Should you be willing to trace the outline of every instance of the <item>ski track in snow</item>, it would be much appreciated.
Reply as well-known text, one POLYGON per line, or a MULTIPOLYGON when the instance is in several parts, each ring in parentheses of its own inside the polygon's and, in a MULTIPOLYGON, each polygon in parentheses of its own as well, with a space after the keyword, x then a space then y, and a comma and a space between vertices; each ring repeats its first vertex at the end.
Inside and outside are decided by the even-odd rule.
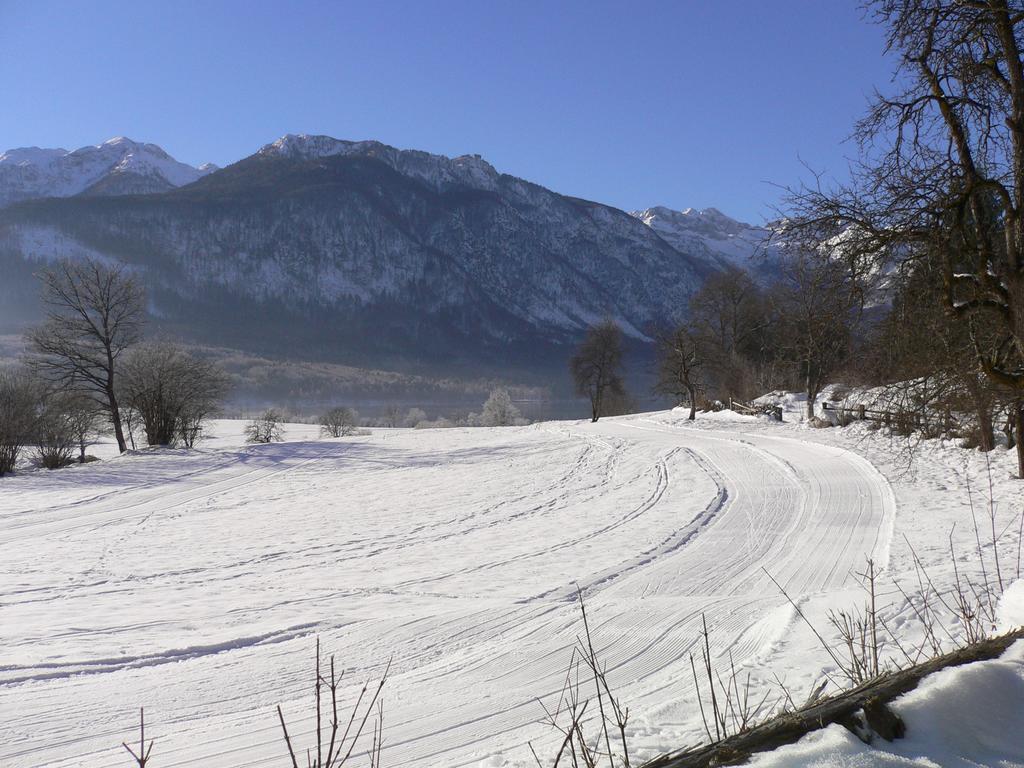
POLYGON ((796 598, 849 588, 866 555, 886 562, 896 505, 887 481, 865 460, 843 449, 735 429, 692 429, 663 414, 579 423, 558 423, 494 430, 382 430, 368 437, 204 451, 144 453, 56 474, 30 473, 0 486, 0 766, 123 766, 122 740, 131 738, 138 705, 144 705, 160 768, 281 765, 285 754, 274 707, 281 702, 297 742, 309 741, 313 636, 346 672, 345 703, 394 656, 386 698, 386 763, 403 766, 529 765, 527 740, 547 744, 540 703, 557 695, 580 624, 574 597, 577 585, 585 591, 593 632, 617 692, 655 745, 697 731, 699 714, 678 704, 693 696, 688 655, 696 649, 701 614, 706 614, 719 657, 743 666, 776 651, 794 617, 765 570, 796 598))

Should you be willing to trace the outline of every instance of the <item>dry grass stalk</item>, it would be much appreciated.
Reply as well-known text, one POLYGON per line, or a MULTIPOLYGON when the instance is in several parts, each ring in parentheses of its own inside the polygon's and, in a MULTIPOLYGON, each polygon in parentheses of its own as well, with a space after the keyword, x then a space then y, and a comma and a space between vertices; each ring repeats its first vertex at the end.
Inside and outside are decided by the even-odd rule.
MULTIPOLYGON (((377 714, 373 727, 373 738, 368 752, 372 768, 378 768, 380 764, 380 754, 382 747, 383 705, 381 693, 389 674, 391 665, 390 660, 367 702, 363 703, 370 688, 369 681, 364 684, 351 710, 345 727, 339 738, 340 724, 337 701, 337 692, 344 675, 335 673, 334 656, 329 657, 330 672, 326 678, 321 672, 320 642, 318 637, 316 644, 316 655, 314 688, 315 700, 315 759, 312 754, 313 750, 307 749, 307 768, 336 768, 347 763, 359 742, 371 715, 375 710, 377 714), (329 738, 324 733, 322 692, 325 687, 330 693, 330 705, 329 738)), ((292 764, 292 768, 298 768, 298 761, 281 706, 277 705, 277 710, 284 738, 292 764)))
POLYGON ((145 768, 149 760, 154 742, 152 739, 147 747, 145 743, 144 716, 144 709, 140 707, 140 735, 139 750, 137 754, 126 742, 122 742, 122 746, 127 750, 139 768, 145 768))
MULTIPOLYGON (((629 753, 627 727, 630 712, 614 694, 607 678, 608 669, 595 648, 582 592, 578 589, 577 594, 583 619, 584 635, 577 639, 555 708, 551 710, 539 701, 545 713, 544 723, 559 733, 562 739, 552 764, 556 768, 564 762, 574 768, 594 768, 607 762, 609 768, 630 768, 631 764, 629 753), (588 688, 592 689, 592 694, 585 693, 588 688), (588 720, 588 711, 592 713, 596 711, 588 720)), ((537 766, 544 766, 531 743, 530 748, 537 766)))
MULTIPOLYGON (((707 710, 701 692, 701 687, 692 653, 689 659, 703 724, 709 740, 714 743, 747 730, 754 725, 765 712, 771 689, 766 687, 764 694, 760 698, 751 695, 753 690, 752 678, 749 671, 742 682, 730 650, 728 676, 724 678, 714 668, 706 617, 702 614, 701 653, 703 669, 707 679, 709 700, 707 710), (714 728, 714 737, 708 722, 708 709, 714 728)), ((781 700, 767 709, 774 710, 781 704, 781 700)))

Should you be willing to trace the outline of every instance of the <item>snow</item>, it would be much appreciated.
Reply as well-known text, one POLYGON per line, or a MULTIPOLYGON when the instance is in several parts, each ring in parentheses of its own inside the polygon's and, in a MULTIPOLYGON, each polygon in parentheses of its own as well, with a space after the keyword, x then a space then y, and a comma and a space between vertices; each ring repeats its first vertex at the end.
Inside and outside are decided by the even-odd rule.
MULTIPOLYGON (((720 411, 713 411, 699 414, 702 422, 739 422, 754 423, 758 421, 759 417, 754 415, 741 413, 728 409, 724 409, 720 411)), ((673 409, 673 414, 685 414, 688 418, 689 410, 689 406, 684 407, 678 407, 673 409)))
POLYGON ((82 193, 108 176, 129 173, 161 180, 171 187, 178 187, 195 181, 216 168, 207 164, 199 169, 177 161, 157 145, 132 141, 124 137, 116 137, 94 146, 86 146, 70 152, 60 149, 21 148, 9 150, 0 155, 0 205, 20 200, 41 197, 66 197, 82 193))
POLYGON ((1017 579, 1008 587, 1000 599, 997 612, 998 626, 998 631, 1008 631, 1017 627, 1024 626, 1024 580, 1017 579))
POLYGON ((25 224, 13 228, 12 234, 20 251, 29 262, 56 262, 62 259, 82 260, 91 259, 112 267, 120 265, 121 262, 70 237, 60 228, 47 225, 29 225, 25 224))
POLYGON ((425 182, 436 189, 441 190, 453 184, 460 184, 479 189, 496 190, 498 174, 490 164, 478 155, 464 155, 452 158, 416 150, 401 150, 374 140, 357 141, 341 140, 324 135, 288 134, 258 150, 260 155, 277 156, 309 161, 336 156, 362 155, 380 160, 398 172, 425 182))
POLYGON ((61 149, 47 149, 36 147, 27 147, 9 150, 0 154, 0 164, 47 167, 68 154, 67 150, 61 149))
MULTIPOLYGON (((220 421, 200 450, 144 450, 115 458, 107 445, 92 451, 107 460, 58 472, 32 471, 0 483, 0 766, 121 766, 120 742, 132 736, 138 706, 146 706, 147 732, 155 736, 154 765, 221 767, 278 765, 283 755, 274 706, 280 702, 303 743, 309 737, 310 667, 315 636, 346 670, 345 701, 395 657, 385 696, 386 764, 408 766, 533 765, 526 741, 550 755, 551 734, 537 722, 559 688, 581 623, 572 595, 581 587, 610 682, 630 709, 635 761, 703 739, 689 662, 705 614, 716 664, 733 662, 762 685, 779 675, 798 699, 814 687, 832 663, 768 576, 774 577, 820 628, 829 610, 862 601, 857 576, 867 557, 910 589, 914 550, 937 585, 952 583, 948 535, 955 520, 960 574, 972 574, 965 477, 979 490, 990 472, 1007 586, 999 611, 1006 622, 1020 621, 1021 589, 1012 577, 1022 487, 1007 476, 1013 456, 997 451, 984 465, 977 454, 932 441, 913 472, 907 472, 900 444, 853 428, 820 430, 722 411, 690 423, 679 409, 597 422, 556 422, 523 427, 432 430, 382 429, 365 436, 320 441, 311 425, 287 425, 287 443, 245 447, 240 422, 220 421)), ((801 765, 800 755, 825 755, 819 765, 916 764, 867 760, 940 760, 941 750, 989 765, 1021 765, 1024 747, 1012 744, 1010 723, 982 699, 989 694, 1006 719, 1021 711, 1019 655, 939 677, 899 703, 910 728, 908 740, 877 753, 831 728, 773 756, 801 765), (964 690, 976 741, 952 743, 950 692, 964 690)), ((880 591, 887 623, 909 644, 920 638, 910 609, 888 585, 880 591)))
POLYGON ((999 659, 946 669, 924 680, 918 688, 896 700, 893 707, 907 725, 906 737, 889 743, 877 739, 869 747, 841 726, 835 725, 805 737, 798 743, 754 758, 749 764, 758 768, 851 768, 891 766, 954 767, 998 766, 1005 768, 1024 764, 1024 642, 1019 640, 999 659))
POLYGON ((777 258, 777 249, 770 244, 775 232, 770 228, 751 225, 732 219, 715 208, 697 209, 691 207, 677 212, 662 205, 630 213, 655 231, 672 246, 684 252, 704 253, 720 267, 731 266, 754 272, 770 268, 772 261, 777 258))

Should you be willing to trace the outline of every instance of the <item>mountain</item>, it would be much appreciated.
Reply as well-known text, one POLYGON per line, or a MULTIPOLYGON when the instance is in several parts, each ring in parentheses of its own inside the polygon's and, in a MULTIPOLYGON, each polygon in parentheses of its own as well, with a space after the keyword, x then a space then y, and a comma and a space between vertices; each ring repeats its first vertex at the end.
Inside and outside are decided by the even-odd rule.
MULTIPOLYGON (((123 261, 135 267, 147 283, 155 325, 188 338, 267 354, 288 355, 403 370, 557 370, 563 376, 567 345, 576 341, 588 324, 610 316, 640 345, 647 343, 653 329, 682 317, 690 295, 725 259, 711 227, 702 237, 698 221, 674 234, 661 225, 668 215, 639 216, 595 202, 569 197, 498 171, 476 154, 452 158, 391 147, 374 141, 350 142, 323 136, 288 135, 231 166, 200 176, 199 168, 165 179, 165 190, 116 188, 110 169, 88 185, 62 187, 71 197, 25 200, 0 209, 0 268, 10 278, 0 285, 0 327, 26 315, 35 305, 32 270, 54 258, 84 256, 123 261)), ((33 149, 24 159, 42 168, 68 157, 33 149)))
POLYGON ((740 222, 713 208, 699 210, 691 208, 680 211, 659 206, 631 213, 650 227, 672 246, 681 251, 699 251, 706 248, 717 268, 736 267, 750 272, 764 280, 770 280, 778 255, 778 232, 771 226, 761 227, 740 222))
POLYGON ((215 170, 216 166, 209 164, 196 168, 177 161, 156 145, 139 143, 123 137, 118 137, 95 146, 86 146, 71 152, 63 149, 18 148, 0 154, 0 207, 28 199, 82 195, 116 195, 161 192, 188 184, 215 170))

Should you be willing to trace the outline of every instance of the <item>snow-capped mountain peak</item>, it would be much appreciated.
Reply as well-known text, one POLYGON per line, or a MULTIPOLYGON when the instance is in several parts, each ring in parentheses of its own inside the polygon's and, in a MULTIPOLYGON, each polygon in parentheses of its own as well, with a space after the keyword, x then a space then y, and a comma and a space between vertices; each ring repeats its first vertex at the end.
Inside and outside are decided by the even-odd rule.
POLYGON ((655 231, 672 246, 682 250, 698 250, 702 247, 707 249, 720 266, 734 266, 757 272, 765 269, 776 253, 770 242, 774 233, 770 228, 748 224, 731 218, 715 208, 688 208, 678 211, 662 205, 631 213, 655 231))
POLYGON ((416 150, 401 150, 375 140, 353 141, 342 140, 323 135, 288 134, 260 149, 257 154, 268 157, 281 157, 302 161, 312 161, 338 156, 362 156, 380 160, 401 174, 417 178, 433 187, 439 189, 455 183, 483 189, 494 189, 500 174, 478 154, 464 155, 453 158, 416 150))
POLYGON ((0 154, 0 165, 36 166, 41 167, 48 166, 69 153, 64 149, 47 149, 36 147, 25 147, 9 150, 0 154))
POLYGON ((293 134, 287 134, 271 143, 266 145, 260 149, 258 154, 268 156, 278 156, 306 160, 314 160, 332 156, 349 154, 357 145, 371 145, 377 142, 355 142, 339 140, 325 135, 293 134))
POLYGON ((82 194, 106 195, 157 192, 191 183, 217 168, 209 165, 198 168, 177 161, 156 144, 137 142, 121 135, 97 145, 89 145, 70 152, 64 149, 45 149, 34 147, 13 149, 0 154, 0 207, 22 200, 45 197, 66 197, 82 194))

